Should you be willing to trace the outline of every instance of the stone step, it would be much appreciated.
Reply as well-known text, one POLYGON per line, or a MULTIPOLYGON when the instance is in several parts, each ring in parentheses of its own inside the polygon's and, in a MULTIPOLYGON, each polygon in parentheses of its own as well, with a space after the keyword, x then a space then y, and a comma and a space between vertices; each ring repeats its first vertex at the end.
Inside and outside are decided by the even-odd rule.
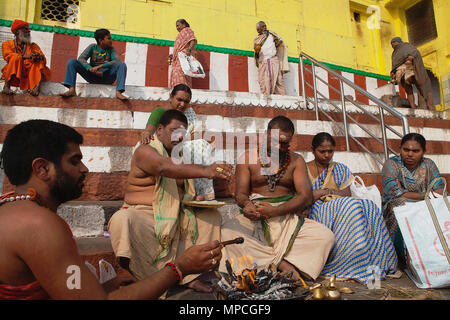
MULTIPOLYGON (((58 207, 57 214, 67 222, 71 229, 80 251, 83 254, 95 254, 99 253, 110 252, 110 241, 107 233, 107 226, 112 215, 121 208, 123 201, 70 201, 58 207)), ((227 204, 218 209, 222 215, 222 219, 229 219, 233 214, 237 212, 238 208, 233 198, 219 199, 227 204)))
MULTIPOLYGON (((219 115, 225 117, 241 117, 245 116, 267 118, 271 118, 279 113, 287 116, 294 120, 315 120, 315 112, 306 108, 302 97, 294 97, 274 95, 269 96, 261 95, 256 95, 257 99, 252 100, 252 94, 246 93, 224 92, 201 90, 193 90, 193 96, 191 104, 198 114, 211 115, 219 115), (248 96, 247 100, 240 101, 233 98, 238 94, 248 96), (222 95, 233 97, 228 100, 216 99, 222 95), (283 101, 283 97, 289 97, 290 100, 283 101)), ((98 92, 103 85, 92 85, 98 91, 90 97, 74 97, 69 99, 43 94, 37 97, 32 97, 26 94, 17 94, 12 96, 0 95, 0 105, 7 106, 22 106, 64 109, 99 110, 137 112, 151 112, 154 108, 167 105, 169 94, 169 88, 153 88, 157 93, 147 99, 131 99, 125 102, 117 99, 103 97, 98 92), (161 90, 165 90, 164 95, 160 94, 161 90)), ((413 119, 421 119, 448 120, 450 111, 432 111, 420 109, 402 108, 394 108, 399 112, 408 117, 409 121, 413 119)), ((365 118, 370 119, 358 108, 350 102, 346 102, 346 108, 348 113, 360 116, 364 115, 364 118, 358 118, 358 122, 365 118)), ((366 110, 375 115, 379 114, 379 107, 363 105, 366 110)), ((321 101, 318 105, 326 111, 335 111, 333 106, 321 101)), ((388 122, 390 118, 389 113, 385 113, 388 122)), ((340 106, 340 101, 333 101, 336 105, 340 106)))

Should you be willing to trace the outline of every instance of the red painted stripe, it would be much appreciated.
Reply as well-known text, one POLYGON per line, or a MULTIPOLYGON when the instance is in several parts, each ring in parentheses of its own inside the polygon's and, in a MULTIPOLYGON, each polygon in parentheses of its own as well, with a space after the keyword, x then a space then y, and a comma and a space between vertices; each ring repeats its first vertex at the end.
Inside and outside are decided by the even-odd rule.
POLYGON ((125 61, 125 54, 127 50, 127 43, 124 41, 119 41, 113 40, 113 46, 120 58, 120 61, 125 61))
POLYGON ((389 83, 387 82, 389 81, 381 79, 377 79, 377 87, 381 87, 389 83))
POLYGON ((169 79, 168 71, 169 67, 168 63, 169 49, 171 49, 167 46, 153 45, 148 45, 147 56, 146 69, 145 86, 164 87, 168 87, 169 79))
MULTIPOLYGON (((123 62, 125 61, 126 47, 126 42, 124 41, 120 41, 112 40, 113 46, 116 50, 119 56, 121 61, 123 62)), ((115 86, 117 82, 118 81, 114 81, 113 84, 115 86)))
POLYGON ((210 60, 210 52, 208 51, 199 51, 201 50, 197 51, 197 58, 200 63, 201 63, 203 68, 206 75, 205 78, 192 78, 192 88, 195 89, 204 89, 209 90, 209 86, 210 60))
POLYGON ((239 56, 230 54, 228 62, 229 63, 228 70, 229 87, 229 91, 245 92, 249 92, 248 77, 248 58, 245 56, 239 56))
POLYGON ((57 82, 63 82, 66 70, 66 66, 68 61, 73 58, 77 58, 79 42, 79 37, 75 35, 68 35, 64 34, 54 33, 53 37, 53 41, 51 59, 52 81, 57 82))
MULTIPOLYGON (((366 88, 366 77, 362 75, 354 74, 354 83, 364 90, 368 90, 366 88)), ((357 91, 355 89, 355 95, 356 101, 366 104, 370 103, 369 102, 368 98, 361 94, 357 91)))
POLYGON ((116 50, 119 56, 121 61, 123 62, 125 61, 126 47, 126 42, 124 41, 120 41, 112 40, 113 46, 116 50))
POLYGON ((431 285, 429 281, 427 276, 427 272, 424 265, 418 249, 417 245, 415 241, 414 235, 410 227, 410 225, 407 218, 405 216, 405 221, 410 235, 418 258, 424 274, 425 276, 426 281, 429 287, 431 288, 431 285))
MULTIPOLYGON (((329 73, 328 74, 328 81, 331 86, 339 91, 340 91, 340 82, 338 78, 333 75, 329 73)), ((329 96, 331 100, 339 100, 341 99, 340 94, 333 90, 334 89, 329 88, 329 96)), ((341 71, 337 70, 333 70, 340 75, 342 75, 341 71)))
MULTIPOLYGON (((309 85, 313 86, 312 75, 310 72, 312 72, 312 67, 313 66, 304 64, 304 70, 305 82, 305 87, 306 95, 309 97, 313 97, 314 95, 314 90, 307 85, 306 83, 309 83, 309 85), (309 71, 309 72, 306 70, 307 68, 309 71)), ((303 96, 302 87, 302 76, 300 67, 300 63, 299 65, 299 95, 302 96, 303 96)))

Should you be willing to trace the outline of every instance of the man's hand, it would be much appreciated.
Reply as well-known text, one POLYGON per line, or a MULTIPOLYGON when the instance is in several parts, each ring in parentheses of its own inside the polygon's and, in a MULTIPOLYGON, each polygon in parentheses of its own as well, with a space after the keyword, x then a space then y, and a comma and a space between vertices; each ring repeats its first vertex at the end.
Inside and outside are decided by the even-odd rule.
POLYGON ((266 218, 261 215, 261 214, 257 212, 257 208, 253 202, 249 200, 249 201, 246 202, 242 210, 245 217, 252 221, 256 221, 266 218))
POLYGON ((99 65, 95 67, 92 67, 88 70, 92 73, 93 73, 99 77, 102 77, 103 75, 103 74, 100 70, 103 66, 104 65, 99 65))
POLYGON ((216 178, 221 179, 230 180, 232 175, 233 175, 233 168, 231 165, 224 163, 223 164, 217 163, 213 163, 213 164, 207 167, 206 166, 207 174, 207 178, 212 179, 216 178))
POLYGON ((218 267, 220 261, 222 257, 221 251, 222 247, 217 239, 213 241, 205 244, 192 246, 185 251, 175 260, 175 264, 179 267, 181 272, 182 272, 183 276, 191 274, 201 273, 212 270, 218 267))
POLYGON ((262 218, 267 219, 272 218, 270 217, 274 216, 274 208, 270 203, 266 202, 257 202, 256 205, 256 211, 262 218))
POLYGON ((282 40, 277 38, 274 38, 274 42, 276 47, 278 47, 282 42, 282 40))
POLYGON ((41 60, 42 58, 42 57, 39 52, 34 52, 31 54, 31 58, 33 62, 37 62, 41 60))
POLYGON ((141 138, 140 143, 143 144, 149 144, 151 140, 155 139, 154 138, 153 135, 151 135, 149 131, 146 130, 141 133, 141 138))

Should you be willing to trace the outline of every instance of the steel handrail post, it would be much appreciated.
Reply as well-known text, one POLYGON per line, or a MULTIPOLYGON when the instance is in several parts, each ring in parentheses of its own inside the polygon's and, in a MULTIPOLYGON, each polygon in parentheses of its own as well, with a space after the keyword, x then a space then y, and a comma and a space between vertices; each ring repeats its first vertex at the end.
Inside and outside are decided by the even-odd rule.
POLYGON ((313 61, 312 62, 312 70, 313 80, 314 98, 314 103, 316 115, 316 120, 319 120, 318 100, 317 95, 317 87, 316 80, 315 69, 315 65, 313 61))
POLYGON ((348 130, 347 119, 345 101, 345 96, 343 82, 344 81, 340 80, 340 92, 341 96, 342 112, 344 127, 345 136, 346 148, 347 151, 350 151, 349 143, 348 130))

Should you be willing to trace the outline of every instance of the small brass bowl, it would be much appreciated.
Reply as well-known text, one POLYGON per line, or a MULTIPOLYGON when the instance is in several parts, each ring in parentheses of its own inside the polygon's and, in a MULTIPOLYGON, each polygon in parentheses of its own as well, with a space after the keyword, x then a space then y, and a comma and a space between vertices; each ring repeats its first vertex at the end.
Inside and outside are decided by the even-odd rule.
POLYGON ((331 290, 326 290, 326 298, 329 300, 337 300, 341 298, 341 294, 338 289, 335 289, 331 290))
POLYGON ((354 290, 351 288, 347 287, 343 287, 339 289, 340 292, 346 294, 350 294, 354 293, 354 290))

